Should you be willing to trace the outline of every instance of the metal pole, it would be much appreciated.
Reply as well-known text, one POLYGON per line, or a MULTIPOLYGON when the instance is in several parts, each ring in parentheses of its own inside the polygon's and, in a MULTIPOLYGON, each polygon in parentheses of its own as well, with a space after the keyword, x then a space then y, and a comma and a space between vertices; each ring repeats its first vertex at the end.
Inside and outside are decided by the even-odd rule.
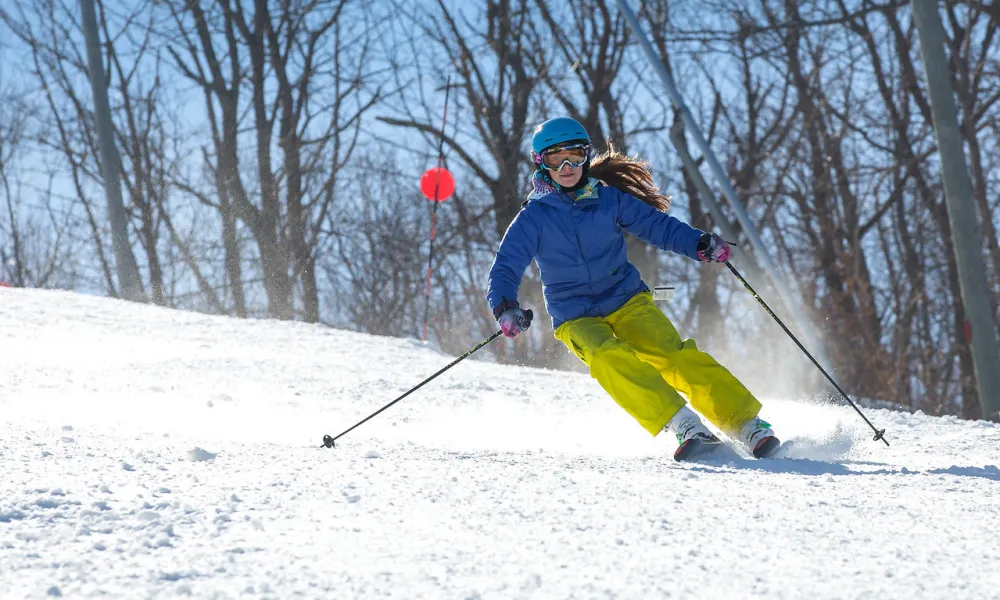
POLYGON ((971 338, 974 368, 983 418, 997 421, 1000 416, 1000 359, 995 326, 990 307, 989 288, 982 256, 982 243, 963 146, 948 65, 944 50, 944 34, 936 1, 911 0, 911 10, 920 41, 920 49, 925 69, 933 122, 938 143, 947 211, 952 230, 953 245, 959 274, 962 300, 971 338))
MULTIPOLYGON (((425 308, 423 318, 423 342, 427 342, 428 338, 429 309, 430 305, 432 274, 432 266, 434 255, 434 244, 436 233, 436 214, 439 202, 435 199, 431 215, 431 224, 429 240, 429 252, 425 288, 425 308)), ((437 195, 437 184, 435 190, 435 198, 437 195)))
MULTIPOLYGON (((670 138, 683 165, 709 210, 713 220, 727 240, 736 240, 738 236, 735 229, 727 217, 723 214, 714 194, 709 187, 688 149, 684 138, 682 121, 678 121, 670 128, 670 138)), ((732 246, 732 252, 740 262, 747 264, 752 277, 758 280, 762 278, 759 268, 741 246, 732 246)))
MULTIPOLYGON (((435 180, 434 197, 431 218, 431 225, 429 245, 429 252, 426 281, 424 321, 423 328, 423 341, 427 343, 428 335, 428 326, 431 291, 432 267, 434 255, 434 244, 436 232, 436 215, 439 203, 440 171, 438 171, 435 180)), ((450 74, 446 81, 446 93, 443 111, 442 124, 437 163, 437 169, 441 169, 443 165, 443 151, 447 113, 448 101, 450 93, 450 74)))
POLYGON ((99 37, 93 0, 80 0, 82 12, 82 27, 85 35, 90 79, 93 92, 96 125, 100 149, 102 175, 105 189, 119 284, 119 293, 122 298, 135 301, 146 301, 137 265, 129 243, 127 221, 122 196, 119 176, 120 162, 114 143, 114 136, 107 93, 107 86, 103 68, 99 37))
POLYGON ((643 31, 635 14, 624 0, 617 0, 617 4, 644 51, 648 60, 661 80, 674 107, 681 115, 688 130, 699 147, 711 170, 720 185, 722 192, 729 202, 755 250, 755 254, 763 270, 767 273, 784 304, 790 311, 797 325, 813 348, 821 349, 822 346, 815 337, 807 319, 800 309, 800 304, 789 288, 782 281, 779 270, 770 257, 753 221, 745 209, 722 166, 701 131, 697 123, 677 89, 672 77, 643 31))

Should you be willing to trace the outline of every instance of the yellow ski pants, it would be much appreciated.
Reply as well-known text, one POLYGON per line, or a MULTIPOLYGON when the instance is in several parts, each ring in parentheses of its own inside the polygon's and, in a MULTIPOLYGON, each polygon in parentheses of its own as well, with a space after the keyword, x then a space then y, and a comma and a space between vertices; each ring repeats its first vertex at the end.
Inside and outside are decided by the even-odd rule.
POLYGON ((655 436, 686 402, 677 392, 684 394, 696 410, 728 435, 735 436, 743 424, 756 416, 762 406, 738 379, 708 354, 699 350, 694 340, 682 340, 672 323, 654 303, 650 291, 636 295, 617 311, 603 318, 584 317, 565 322, 556 329, 555 337, 561 341, 589 367, 591 374, 620 406, 639 422, 642 427, 655 436))

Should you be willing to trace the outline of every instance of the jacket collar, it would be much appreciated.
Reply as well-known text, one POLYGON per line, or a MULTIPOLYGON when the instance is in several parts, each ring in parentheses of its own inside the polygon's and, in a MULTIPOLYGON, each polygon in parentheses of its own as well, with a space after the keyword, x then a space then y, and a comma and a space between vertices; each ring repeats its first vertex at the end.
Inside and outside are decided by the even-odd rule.
POLYGON ((554 186, 545 182, 535 182, 533 191, 528 195, 527 202, 537 201, 558 206, 568 204, 568 199, 572 199, 573 203, 585 200, 596 200, 598 197, 598 190, 602 182, 596 178, 588 177, 588 183, 574 192, 567 193, 558 191, 554 186))

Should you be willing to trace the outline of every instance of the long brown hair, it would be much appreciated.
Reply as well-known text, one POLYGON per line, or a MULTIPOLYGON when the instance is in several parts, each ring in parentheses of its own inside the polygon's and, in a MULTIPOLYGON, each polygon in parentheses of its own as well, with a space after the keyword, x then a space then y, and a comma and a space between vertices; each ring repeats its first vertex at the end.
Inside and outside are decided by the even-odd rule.
POLYGON ((652 179, 649 162, 641 159, 637 156, 628 156, 620 152, 609 142, 607 151, 599 154, 592 159, 588 175, 596 178, 621 191, 632 195, 662 212, 666 212, 671 202, 671 197, 662 193, 652 179))

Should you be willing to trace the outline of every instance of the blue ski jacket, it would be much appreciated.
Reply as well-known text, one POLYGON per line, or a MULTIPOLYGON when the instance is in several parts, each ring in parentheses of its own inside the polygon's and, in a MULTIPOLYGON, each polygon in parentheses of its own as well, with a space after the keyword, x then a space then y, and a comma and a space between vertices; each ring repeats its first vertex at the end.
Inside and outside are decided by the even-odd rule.
POLYGON ((490 271, 487 300, 492 311, 506 300, 516 302, 518 289, 524 272, 534 258, 539 266, 546 308, 556 329, 566 321, 582 317, 605 317, 621 307, 636 294, 648 290, 637 269, 628 261, 623 230, 659 248, 698 260, 695 247, 704 232, 657 210, 631 195, 590 177, 588 184, 571 194, 557 191, 545 194, 532 193, 505 233, 490 271))

